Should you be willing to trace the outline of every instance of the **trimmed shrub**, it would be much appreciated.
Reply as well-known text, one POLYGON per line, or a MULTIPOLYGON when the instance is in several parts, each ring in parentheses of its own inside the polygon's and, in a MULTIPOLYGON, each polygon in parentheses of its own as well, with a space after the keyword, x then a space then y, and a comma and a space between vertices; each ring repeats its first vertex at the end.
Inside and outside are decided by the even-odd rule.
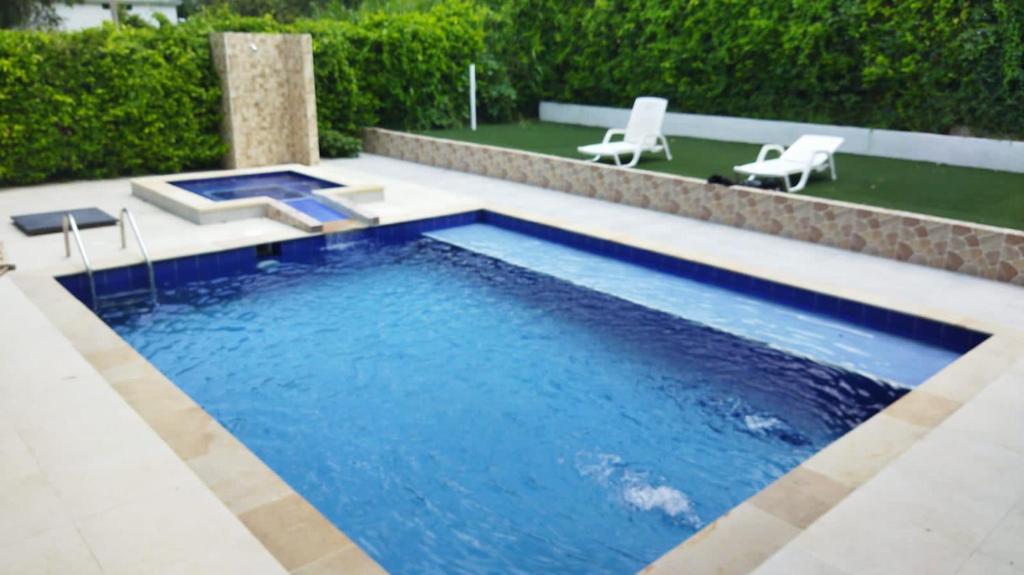
POLYGON ((321 156, 327 158, 354 157, 362 150, 362 141, 357 137, 348 135, 329 128, 319 129, 319 147, 321 156))
POLYGON ((71 34, 16 31, 0 31, 0 183, 30 183, 59 178, 81 177, 92 178, 151 172, 170 172, 218 165, 225 150, 220 137, 220 88, 210 61, 208 39, 192 35, 185 29, 167 26, 157 29, 104 27, 71 34))

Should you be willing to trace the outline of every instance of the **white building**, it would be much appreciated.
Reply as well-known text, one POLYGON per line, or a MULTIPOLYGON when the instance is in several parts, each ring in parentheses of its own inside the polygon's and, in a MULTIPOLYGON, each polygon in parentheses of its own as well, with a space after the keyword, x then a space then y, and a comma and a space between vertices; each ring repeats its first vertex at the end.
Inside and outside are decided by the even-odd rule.
MULTIPOLYGON (((74 0, 70 5, 64 2, 55 2, 54 7, 61 20, 59 28, 63 30, 78 30, 91 27, 100 26, 103 22, 111 20, 110 3, 103 0, 74 0)), ((177 6, 181 4, 181 0, 120 0, 120 5, 124 7, 128 15, 138 15, 150 23, 157 24, 153 14, 160 12, 172 22, 177 22, 177 6)))

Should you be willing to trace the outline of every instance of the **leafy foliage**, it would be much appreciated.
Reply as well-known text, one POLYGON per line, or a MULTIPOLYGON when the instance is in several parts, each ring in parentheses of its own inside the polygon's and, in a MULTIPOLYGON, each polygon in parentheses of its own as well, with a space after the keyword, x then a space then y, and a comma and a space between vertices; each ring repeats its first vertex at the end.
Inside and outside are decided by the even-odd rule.
POLYGON ((189 17, 205 10, 228 11, 243 16, 252 16, 256 17, 269 16, 280 22, 290 22, 297 18, 311 15, 323 1, 321 0, 184 0, 178 11, 184 17, 189 17))
POLYGON ((323 157, 335 158, 356 156, 362 149, 362 141, 357 137, 349 135, 330 129, 323 129, 319 134, 319 142, 320 152, 323 157))
POLYGON ((54 6, 54 0, 3 0, 0 4, 0 28, 18 28, 27 27, 48 28, 56 26, 59 22, 54 6))
POLYGON ((110 25, 73 34, 0 31, 0 182, 27 183, 66 177, 101 177, 148 172, 166 172, 216 165, 225 151, 219 134, 220 118, 220 88, 210 61, 208 39, 177 27, 115 29, 110 25))
POLYGON ((744 0, 641 2, 623 0, 506 0, 502 2, 500 36, 491 40, 506 64, 525 111, 541 99, 625 106, 638 94, 667 96, 673 108, 688 112, 844 124, 946 133, 957 127, 986 135, 1024 136, 1024 3, 1019 0, 744 0))
MULTIPOLYGON (((285 25, 269 17, 245 17, 222 10, 205 13, 181 25, 139 28, 109 26, 72 33, 0 31, 0 183, 31 183, 52 179, 170 172, 216 166, 226 150, 220 135, 220 86, 210 57, 209 32, 227 31, 310 33, 313 37, 319 128, 322 154, 329 157, 357 153, 359 145, 354 137, 362 126, 377 125, 411 129, 454 126, 467 120, 466 73, 469 62, 482 60, 487 9, 466 0, 448 0, 424 12, 358 12, 349 21, 299 20, 285 25)), ((512 93, 491 96, 507 109, 512 108, 512 93)))

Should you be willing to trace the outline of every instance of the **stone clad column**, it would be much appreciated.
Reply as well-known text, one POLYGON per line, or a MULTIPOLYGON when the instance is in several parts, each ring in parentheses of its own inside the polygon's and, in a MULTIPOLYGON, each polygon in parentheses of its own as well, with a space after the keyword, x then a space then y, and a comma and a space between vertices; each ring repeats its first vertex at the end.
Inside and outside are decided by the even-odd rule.
POLYGON ((210 37, 214 65, 221 79, 223 116, 222 133, 229 148, 225 163, 228 168, 244 168, 288 163, 315 164, 319 162, 318 139, 311 36, 307 34, 277 34, 215 33, 210 37))

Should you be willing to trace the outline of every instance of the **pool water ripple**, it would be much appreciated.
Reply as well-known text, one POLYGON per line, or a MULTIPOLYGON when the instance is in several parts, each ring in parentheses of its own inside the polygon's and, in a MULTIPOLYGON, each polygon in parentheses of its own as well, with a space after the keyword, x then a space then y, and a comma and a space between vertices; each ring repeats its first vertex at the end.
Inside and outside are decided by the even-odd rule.
POLYGON ((427 238, 396 244, 363 243, 325 252, 320 262, 263 265, 257 272, 224 282, 197 282, 161 293, 161 305, 104 309, 104 318, 127 340, 387 569, 396 573, 633 573, 906 392, 884 381, 789 353, 774 347, 427 238))

